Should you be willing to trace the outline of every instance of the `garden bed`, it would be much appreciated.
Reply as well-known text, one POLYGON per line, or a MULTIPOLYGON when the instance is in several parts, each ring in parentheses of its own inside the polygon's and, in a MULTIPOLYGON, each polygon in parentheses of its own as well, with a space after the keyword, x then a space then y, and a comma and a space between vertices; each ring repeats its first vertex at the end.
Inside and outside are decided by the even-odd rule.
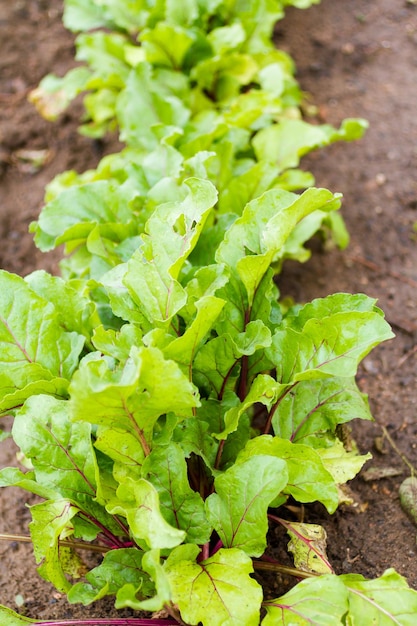
MULTIPOLYGON (((362 453, 370 450, 374 458, 364 468, 392 468, 400 472, 395 477, 370 480, 360 476, 350 484, 355 506, 343 506, 331 519, 320 505, 306 508, 307 519, 324 525, 329 535, 328 555, 337 573, 356 572, 375 578, 391 565, 408 578, 410 585, 417 589, 415 528, 399 507, 398 488, 409 470, 386 439, 381 441, 383 425, 408 461, 417 465, 416 377, 417 303, 417 244, 413 237, 413 224, 417 219, 416 141, 416 84, 417 8, 412 4, 381 0, 377 9, 364 0, 325 0, 319 5, 304 12, 292 11, 277 29, 277 42, 295 57, 300 84, 318 108, 321 121, 337 125, 346 117, 366 117, 371 128, 361 142, 333 146, 309 157, 304 163, 315 173, 317 185, 344 193, 344 215, 352 240, 347 251, 325 251, 314 241, 315 253, 306 266, 288 263, 280 281, 281 292, 301 302, 338 291, 363 292, 378 299, 397 337, 373 352, 365 361, 359 376, 361 389, 369 394, 376 422, 355 424, 353 435, 362 453)), ((44 256, 34 246, 26 227, 38 215, 46 183, 56 174, 72 167, 80 171, 95 166, 101 156, 117 146, 112 140, 94 141, 77 135, 79 109, 76 104, 55 125, 43 121, 26 99, 28 93, 50 70, 62 75, 73 62, 72 37, 61 27, 60 2, 25 1, 0 8, 2 50, 0 139, 1 143, 1 267, 22 275, 41 267, 53 270, 58 255, 44 256), (26 151, 47 150, 45 164, 37 171, 26 151)), ((23 601, 26 615, 46 619, 109 614, 112 600, 87 608, 72 607, 37 576, 30 547, 20 543, 0 544, 2 562, 0 603, 13 607, 23 601)), ((0 493, 1 532, 27 533, 26 493, 9 488, 0 493)), ((7 442, 1 448, 1 466, 11 464, 14 452, 7 442)), ((271 595, 281 591, 272 587, 271 595)))

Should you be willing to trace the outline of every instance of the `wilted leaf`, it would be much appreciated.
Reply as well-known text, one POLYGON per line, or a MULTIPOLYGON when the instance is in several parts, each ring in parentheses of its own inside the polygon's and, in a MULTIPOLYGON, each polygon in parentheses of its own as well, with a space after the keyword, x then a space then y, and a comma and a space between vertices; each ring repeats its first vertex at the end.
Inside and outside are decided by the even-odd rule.
POLYGON ((289 551, 293 553, 294 563, 296 568, 304 571, 320 574, 324 574, 333 573, 333 569, 330 564, 326 553, 327 543, 327 534, 325 530, 322 526, 315 524, 288 522, 284 524, 291 539, 288 545, 289 551))
POLYGON ((417 478, 414 476, 410 476, 402 482, 399 489, 399 493, 401 505, 403 509, 417 527, 417 478))

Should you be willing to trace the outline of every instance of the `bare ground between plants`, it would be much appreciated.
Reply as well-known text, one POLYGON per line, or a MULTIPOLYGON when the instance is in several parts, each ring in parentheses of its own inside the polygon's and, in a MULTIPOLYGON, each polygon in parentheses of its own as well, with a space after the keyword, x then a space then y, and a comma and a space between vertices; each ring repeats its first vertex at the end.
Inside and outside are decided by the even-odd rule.
MULTIPOLYGON (((417 589, 417 530, 401 509, 397 489, 409 470, 382 434, 384 426, 400 451, 417 466, 417 242, 413 237, 413 224, 417 219, 417 78, 417 5, 401 0, 322 0, 321 4, 306 11, 291 10, 277 29, 277 44, 289 51, 296 61, 300 83, 318 109, 321 121, 338 124, 346 117, 366 117, 371 127, 360 143, 337 145, 309 156, 302 162, 315 173, 317 185, 344 193, 343 211, 352 239, 347 251, 325 251, 313 241, 314 253, 307 265, 288 264, 280 281, 281 292, 301 302, 338 291, 363 292, 378 299, 397 337, 373 352, 365 361, 358 378, 363 391, 369 394, 376 422, 355 424, 353 435, 362 452, 372 451, 373 459, 364 468, 397 469, 398 476, 365 481, 366 473, 349 483, 356 505, 343 507, 331 518, 318 506, 307 507, 306 520, 323 524, 328 532, 328 554, 337 572, 358 572, 374 578, 391 566, 407 577, 410 584, 417 589)), ((115 141, 95 142, 77 135, 76 128, 81 109, 76 105, 54 125, 41 120, 26 99, 29 92, 47 72, 64 73, 74 62, 73 38, 61 26, 61 0, 18 0, 0 5, 0 267, 24 275, 37 268, 55 271, 57 255, 44 255, 35 249, 27 226, 39 214, 45 185, 56 174, 72 167, 80 171, 94 166, 104 153, 117 148, 115 141), (38 172, 24 159, 26 150, 47 150, 47 161, 38 172)), ((111 600, 86 608, 71 605, 38 577, 30 545, 15 543, 0 543, 0 603, 16 608, 16 597, 22 613, 42 619, 110 616, 114 611, 111 600)), ((9 488, 0 492, 0 532, 27 534, 29 518, 26 493, 9 488)), ((0 446, 0 466, 13 465, 15 452, 9 441, 0 446)), ((281 581, 268 579, 270 595, 281 594, 281 581)), ((271 537, 278 551, 284 537, 271 537)), ((127 610, 116 615, 129 615, 127 610)))

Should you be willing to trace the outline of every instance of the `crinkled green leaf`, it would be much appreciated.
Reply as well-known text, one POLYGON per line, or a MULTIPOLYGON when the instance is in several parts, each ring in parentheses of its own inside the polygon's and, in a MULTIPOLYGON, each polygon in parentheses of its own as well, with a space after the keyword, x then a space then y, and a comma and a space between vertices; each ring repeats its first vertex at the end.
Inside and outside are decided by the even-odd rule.
POLYGON ((223 439, 236 430, 241 416, 251 407, 256 403, 261 403, 268 407, 270 407, 279 394, 283 392, 286 387, 276 382, 273 378, 268 375, 263 375, 259 374, 254 380, 244 400, 238 405, 231 408, 226 412, 224 417, 225 429, 216 435, 219 439, 223 439))
POLYGON ((377 300, 364 294, 335 293, 322 298, 317 298, 302 306, 296 306, 287 313, 283 319, 283 326, 290 327, 296 330, 301 331, 306 323, 311 319, 320 319, 327 318, 338 313, 359 312, 372 312, 378 314, 383 317, 383 312, 376 305, 377 300))
POLYGON ((51 499, 56 495, 56 491, 40 484, 36 480, 35 474, 33 471, 23 472, 17 468, 13 467, 0 469, 0 487, 14 486, 19 487, 46 499, 51 499))
POLYGON ((185 198, 181 201, 160 205, 153 213, 146 226, 146 234, 142 236, 143 242, 128 264, 128 270, 124 278, 124 284, 128 287, 130 295, 150 321, 158 323, 169 322, 172 318, 187 302, 186 292, 178 280, 180 270, 194 247, 210 211, 216 201, 217 195, 215 188, 210 182, 197 179, 190 179, 184 183, 185 198))
POLYGON ((145 458, 145 453, 142 445, 135 433, 119 427, 108 427, 102 426, 97 428, 97 432, 94 444, 95 448, 99 450, 113 461, 112 472, 115 480, 121 484, 128 476, 135 479, 142 477, 142 465, 145 458))
POLYGON ((235 49, 243 43, 245 39, 245 32, 242 26, 238 21, 229 25, 216 28, 210 31, 207 37, 216 55, 221 55, 231 50, 235 49))
POLYGON ((152 68, 148 63, 141 63, 130 73, 125 86, 118 99, 117 106, 117 117, 120 128, 120 138, 130 145, 142 148, 149 151, 156 147, 157 143, 156 137, 152 131, 152 127, 159 124, 166 128, 166 134, 170 133, 170 127, 175 126, 181 128, 185 125, 189 117, 189 111, 180 99, 171 93, 162 81, 153 81, 152 68))
POLYGON ((173 411, 182 417, 189 416, 193 407, 199 405, 195 389, 176 363, 165 359, 159 349, 142 347, 138 348, 132 347, 130 357, 122 368, 111 369, 105 357, 82 362, 71 383, 71 408, 73 419, 97 424, 120 433, 128 432, 137 439, 143 450, 144 455, 149 454, 151 446, 153 427, 157 419, 165 413, 173 411))
POLYGON ((252 141, 258 159, 273 162, 282 170, 298 166, 300 158, 305 154, 312 150, 340 140, 355 140, 361 137, 367 127, 366 120, 345 120, 339 131, 328 125, 315 126, 301 120, 285 119, 278 124, 274 124, 259 131, 252 141))
POLYGON ((103 287, 108 301, 107 306, 110 306, 113 314, 119 318, 136 324, 139 328, 140 332, 145 333, 153 327, 146 318, 143 312, 137 306, 123 281, 127 271, 127 263, 120 263, 100 277, 100 283, 103 287))
POLYGON ((99 228, 100 234, 110 241, 119 242, 137 233, 136 227, 133 220, 134 217, 129 203, 136 193, 129 183, 124 186, 108 180, 99 180, 87 184, 66 189, 44 207, 37 222, 31 225, 31 229, 35 234, 36 245, 43 251, 48 251, 64 243, 73 243, 78 246, 83 242, 87 242, 90 234, 99 228))
POLYGON ((124 324, 119 331, 112 329, 106 329, 101 325, 95 328, 92 340, 94 347, 102 353, 115 358, 121 362, 125 361, 129 356, 132 346, 140 347, 143 343, 143 337, 140 328, 134 324, 124 324))
POLYGON ((160 551, 156 549, 144 552, 142 563, 143 570, 148 573, 156 588, 156 594, 151 598, 140 600, 141 595, 137 593, 136 587, 131 584, 127 584, 118 591, 115 606, 117 608, 130 607, 135 610, 158 611, 171 601, 171 591, 168 578, 160 559, 160 551))
POLYGON ((355 477, 359 472, 367 461, 372 458, 371 454, 360 455, 356 450, 347 451, 340 440, 336 439, 329 447, 316 447, 316 451, 319 455, 324 466, 331 475, 336 483, 342 485, 355 477))
POLYGON ((305 217, 316 210, 333 210, 339 206, 339 198, 326 190, 311 188, 304 192, 301 196, 279 189, 274 189, 267 191, 246 206, 241 217, 237 219, 227 232, 223 241, 217 250, 216 259, 237 270, 239 276, 245 286, 251 303, 259 283, 273 261, 277 260, 284 252, 283 248, 286 241, 297 224, 305 217))
POLYGON ((228 181, 227 185, 221 192, 219 198, 219 210, 223 213, 231 212, 240 216, 246 204, 258 197, 273 186, 277 179, 277 168, 270 163, 265 161, 259 161, 239 176, 233 177, 228 181))
POLYGON ((213 556, 206 560, 199 563, 188 561, 181 561, 167 568, 167 573, 172 591, 172 601, 179 606, 182 618, 188 623, 196 625, 201 622, 205 626, 259 626, 259 611, 262 599, 262 589, 250 575, 253 571, 251 559, 243 552, 237 549, 221 549, 213 556))
POLYGON ((68 600, 72 603, 80 603, 87 605, 109 595, 116 595, 127 585, 133 587, 135 596, 144 599, 154 594, 154 586, 149 576, 142 568, 142 558, 143 554, 137 547, 112 550, 105 554, 102 563, 86 574, 86 581, 75 584, 68 593, 68 600))
POLYGON ((351 574, 340 576, 340 580, 346 585, 348 592, 349 612, 345 623, 350 626, 361 626, 365 615, 368 623, 374 623, 380 626, 414 626, 417 610, 417 591, 409 587, 405 579, 393 569, 387 569, 382 576, 374 580, 366 580, 361 575, 351 574))
POLYGON ((269 52, 270 48, 270 41, 274 25, 277 21, 283 17, 283 12, 281 2, 278 3, 273 0, 252 0, 254 1, 243 6, 236 7, 235 12, 241 21, 246 33, 245 49, 252 54, 269 52))
POLYGON ((194 362, 193 373, 194 379, 200 388, 206 389, 209 395, 213 390, 220 399, 224 394, 227 390, 233 389, 239 372, 237 365, 241 356, 236 345, 233 340, 228 334, 223 336, 214 338, 203 346, 197 354, 194 362))
POLYGON ((182 543, 187 533, 169 524, 161 514, 159 496, 154 486, 148 481, 143 479, 135 480, 127 477, 124 482, 118 486, 115 500, 108 505, 108 510, 114 515, 122 515, 127 519, 131 532, 136 540, 144 540, 150 549, 172 548, 182 543))
POLYGON ((151 18, 162 18, 161 6, 153 7, 152 3, 135 0, 106 0, 100 3, 101 12, 110 18, 119 28, 130 32, 134 35, 139 30, 144 27, 151 18))
POLYGON ((13 435, 15 441, 25 455, 33 464, 36 480, 41 487, 54 492, 54 497, 66 498, 93 518, 99 520, 104 525, 117 530, 112 520, 99 503, 100 497, 100 477, 91 440, 91 425, 86 423, 73 423, 70 419, 68 401, 59 400, 49 396, 36 395, 29 398, 14 420, 13 435))
POLYGON ((252 556, 259 556, 264 552, 266 545, 266 533, 268 528, 267 515, 267 509, 270 504, 286 486, 288 481, 288 474, 286 461, 265 454, 251 457, 241 463, 234 465, 214 480, 215 492, 206 499, 206 507, 208 516, 224 545, 229 548, 237 548, 252 556))
POLYGON ((47 393, 66 396, 67 381, 71 376, 77 364, 84 342, 84 337, 74 332, 67 332, 61 325, 60 318, 53 305, 33 291, 21 277, 0 270, 0 346, 1 350, 0 367, 0 410, 5 411, 22 404, 26 398, 35 393, 47 393))
POLYGON ((221 402, 213 398, 207 399, 202 398, 201 406, 196 409, 196 419, 184 420, 177 425, 174 432, 174 440, 180 444, 187 457, 192 453, 202 458, 207 466, 212 470, 214 469, 219 443, 212 435, 224 429, 224 414, 232 406, 236 406, 239 402, 235 394, 227 392, 221 402))
POLYGON ((182 66, 187 53, 197 38, 196 30, 183 28, 177 25, 160 22, 154 28, 143 31, 140 35, 140 40, 145 53, 145 57, 147 62, 155 66, 166 66, 178 71, 182 66))
POLYGON ((197 313, 191 324, 181 336, 171 342, 164 350, 165 356, 191 369, 194 357, 201 345, 203 340, 212 328, 224 305, 224 300, 211 296, 205 296, 195 303, 197 313))
POLYGON ((123 34, 115 32, 104 32, 100 30, 93 32, 79 34, 76 40, 76 60, 86 62, 93 70, 96 78, 106 79, 106 86, 110 85, 121 88, 129 77, 130 67, 126 61, 125 50, 125 46, 129 44, 128 38, 123 34))
POLYGON ((102 7, 98 6, 95 0, 66 0, 65 4, 64 19, 64 25, 70 30, 75 31, 88 30, 108 25, 104 19, 104 13, 102 7))
MULTIPOLYGON (((348 609, 347 593, 342 581, 334 575, 326 575, 307 579, 301 582, 283 596, 277 599, 263 603, 268 615, 262 620, 262 626, 341 626, 345 624, 345 619, 348 609)), ((362 618, 367 614, 362 612, 362 618)))
POLYGON ((77 501, 78 495, 82 495, 82 498, 93 499, 96 495, 96 464, 91 439, 91 425, 84 423, 71 423, 69 415, 69 401, 55 399, 49 396, 32 396, 27 401, 14 420, 13 429, 13 436, 15 441, 27 458, 32 460, 37 480, 42 485, 56 491, 61 497, 77 501))
POLYGON ((242 86, 247 85, 253 80, 257 72, 258 67, 252 56, 245 54, 241 54, 234 52, 230 52, 229 54, 216 56, 212 56, 202 61, 195 67, 191 73, 191 78, 196 81, 199 87, 206 92, 216 101, 228 101, 238 95, 242 86))
POLYGON ((68 331, 74 331, 90 340, 93 330, 100 322, 95 303, 83 293, 85 285, 76 281, 65 281, 57 276, 53 276, 42 270, 38 270, 25 277, 26 282, 29 284, 30 288, 40 296, 53 303, 60 323, 63 328, 68 331))
POLYGON ((245 448, 238 457, 238 462, 245 461, 255 455, 268 455, 285 461, 288 469, 288 482, 282 489, 283 493, 291 495, 299 502, 308 502, 319 501, 323 503, 331 514, 335 511, 339 503, 336 485, 332 475, 322 462, 319 453, 311 447, 267 435, 261 435, 248 442, 245 448))
POLYGON ((273 430, 277 436, 296 442, 305 443, 314 446, 314 439, 328 431, 334 432, 336 425, 350 421, 356 418, 370 420, 372 419, 367 398, 358 388, 354 378, 350 377, 343 378, 337 377, 300 381, 281 399, 276 408, 272 421, 273 430))
POLYGON ((211 6, 204 6, 205 3, 201 5, 197 0, 185 0, 180 4, 174 0, 166 0, 166 17, 167 21, 177 24, 191 24, 199 17, 199 13, 208 12, 211 6))
POLYGON ((172 443, 168 446, 160 446, 155 448, 147 458, 143 466, 143 476, 157 489, 162 513, 167 521, 173 526, 186 532, 186 541, 190 543, 203 544, 209 541, 212 529, 206 517, 203 500, 200 495, 191 489, 187 473, 187 467, 183 452, 177 444, 172 443))
POLYGON ((350 311, 337 313, 320 319, 310 319, 305 323, 301 332, 289 328, 277 331, 273 338, 273 345, 266 353, 277 368, 277 378, 280 382, 285 383, 316 379, 331 376, 353 377, 356 373, 358 364, 378 343, 393 337, 390 327, 380 314, 373 312, 350 311))

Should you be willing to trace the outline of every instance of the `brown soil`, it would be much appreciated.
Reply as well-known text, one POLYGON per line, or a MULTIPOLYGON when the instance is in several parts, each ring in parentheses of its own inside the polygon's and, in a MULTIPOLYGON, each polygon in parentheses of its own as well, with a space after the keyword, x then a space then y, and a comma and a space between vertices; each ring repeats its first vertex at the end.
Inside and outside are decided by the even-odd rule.
MULTIPOLYGON (((351 234, 351 244, 346 251, 323 251, 315 241, 313 258, 305 265, 288 264, 280 283, 282 292, 302 302, 338 291, 363 292, 378 299, 397 337, 374 351, 365 361, 358 378, 361 388, 369 395, 376 422, 355 424, 353 434, 362 452, 371 451, 374 457, 365 468, 394 468, 400 473, 392 478, 367 480, 360 476, 349 484, 357 505, 342 508, 331 518, 318 506, 307 509, 308 520, 324 524, 329 536, 329 556, 337 572, 358 572, 374 578, 391 566, 407 577, 410 585, 417 589, 416 528, 399 507, 398 487, 410 471, 386 439, 381 444, 382 426, 386 428, 400 451, 417 467, 417 373, 417 243, 413 235, 413 225, 417 220, 417 117, 414 110, 417 99, 417 5, 405 0, 322 0, 321 4, 306 11, 291 10, 276 32, 278 45, 288 50, 297 62, 299 82, 317 106, 322 121, 337 124, 345 117, 366 117, 371 127, 361 142, 336 145, 308 157, 302 163, 315 173, 317 184, 344 193, 344 216, 351 234)), ((71 168, 81 171, 95 166, 101 156, 112 149, 112 142, 94 142, 76 133, 81 108, 77 104, 54 125, 42 120, 27 100, 27 94, 48 71, 62 74, 74 64, 73 38, 61 25, 62 0, 17 0, 0 4, 0 238, 0 267, 24 275, 39 267, 55 272, 57 255, 42 255, 34 246, 26 228, 39 213, 46 183, 58 173, 71 168), (49 149, 50 159, 39 171, 32 171, 20 160, 21 150, 49 149)), ((37 575, 30 546, 18 543, 1 543, 0 603, 16 608, 16 596, 23 596, 22 613, 43 619, 106 616, 115 613, 110 599, 88 608, 71 606, 37 575)), ((0 493, 0 533, 26 533, 29 516, 26 493, 9 488, 0 493)), ((0 465, 14 464, 14 451, 8 441, 0 448, 0 465)))

